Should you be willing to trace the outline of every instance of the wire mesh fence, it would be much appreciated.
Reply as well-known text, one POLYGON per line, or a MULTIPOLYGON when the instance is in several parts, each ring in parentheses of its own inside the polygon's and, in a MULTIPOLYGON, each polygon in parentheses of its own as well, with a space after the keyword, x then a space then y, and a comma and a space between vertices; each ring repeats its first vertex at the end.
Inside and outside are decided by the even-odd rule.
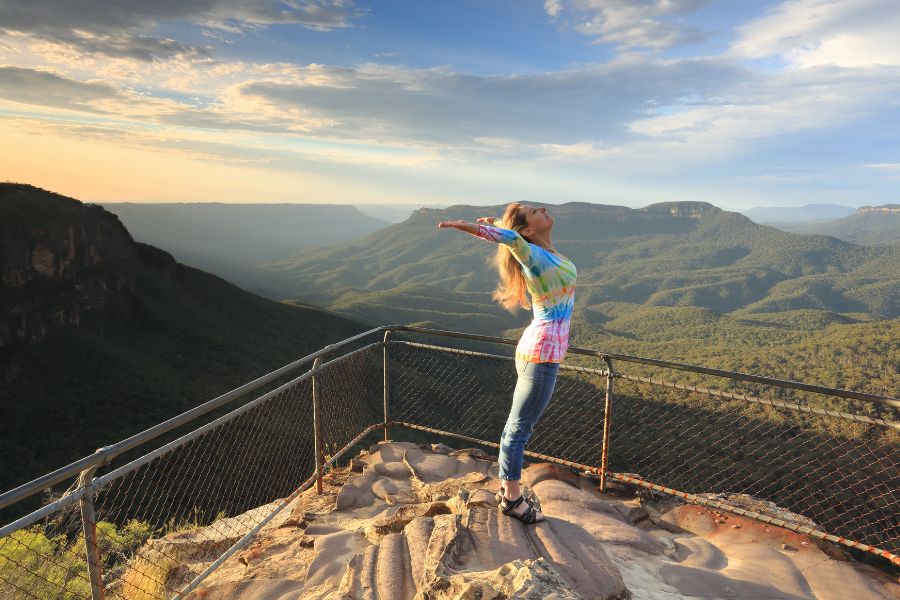
MULTIPOLYGON (((890 421, 897 409, 878 405, 862 414, 848 413, 864 403, 858 400, 826 397, 806 391, 724 379, 720 391, 706 386, 717 378, 692 373, 668 372, 681 383, 660 378, 665 368, 647 368, 652 377, 615 372, 608 471, 633 474, 638 479, 688 493, 705 495, 725 504, 770 515, 896 554, 900 553, 900 430, 890 421)), ((511 358, 400 341, 392 346, 392 418, 435 432, 481 440, 495 446, 500 439, 515 383, 515 367, 511 358)), ((581 465, 600 466, 603 446, 605 374, 601 369, 562 368, 552 401, 536 426, 528 447, 532 456, 546 456, 581 465)))
MULTIPOLYGON (((391 420, 418 425, 488 442, 498 443, 509 412, 511 399, 517 380, 516 366, 512 358, 411 343, 400 342, 390 345, 391 420)), ((599 370, 571 369, 563 367, 559 373, 553 399, 536 425, 527 447, 529 452, 585 465, 599 465, 602 445, 605 380, 599 370)))
MULTIPOLYGON (((0 598, 96 598, 99 586, 108 598, 169 598, 195 585, 306 486, 313 485, 318 462, 332 464, 382 436, 381 427, 404 425, 430 438, 441 436, 498 447, 517 379, 515 361, 506 355, 401 340, 343 347, 343 354, 322 355, 308 372, 140 457, 136 452, 84 480, 31 516, 7 527, 0 541, 0 598), (390 398, 387 423, 383 412, 386 391, 390 398)), ((822 398, 806 391, 724 379, 718 390, 707 388, 715 378, 669 370, 676 382, 661 378, 664 367, 615 363, 610 423, 603 420, 609 373, 603 360, 595 359, 596 367, 562 365, 554 394, 527 447, 527 456, 600 472, 606 443, 611 477, 627 476, 690 494, 702 494, 725 504, 764 512, 779 507, 784 515, 810 527, 900 554, 900 428, 891 405, 853 415, 857 400, 822 398)))
POLYGON ((783 400, 765 404, 753 401, 777 394, 745 394, 749 399, 728 398, 617 377, 610 449, 610 471, 636 474, 640 479, 690 493, 707 494, 726 504, 776 514, 806 526, 898 554, 900 545, 900 432, 884 420, 833 411, 828 414, 807 411, 818 403, 804 395, 780 394, 783 400), (770 502, 781 510, 758 500, 770 502))
MULTIPOLYGON (((381 344, 354 350, 303 375, 160 448, 94 479, 90 488, 94 515, 88 532, 95 544, 85 544, 81 503, 64 496, 68 503, 41 520, 0 539, 0 598, 59 598, 72 599, 97 597, 92 588, 89 566, 92 548, 106 598, 149 599, 174 597, 257 527, 304 482, 310 485, 316 468, 313 419, 313 387, 317 390, 320 406, 321 454, 327 461, 367 426, 383 421, 382 402, 383 385, 381 344)), ((72 492, 84 494, 84 489, 73 486, 72 492)))

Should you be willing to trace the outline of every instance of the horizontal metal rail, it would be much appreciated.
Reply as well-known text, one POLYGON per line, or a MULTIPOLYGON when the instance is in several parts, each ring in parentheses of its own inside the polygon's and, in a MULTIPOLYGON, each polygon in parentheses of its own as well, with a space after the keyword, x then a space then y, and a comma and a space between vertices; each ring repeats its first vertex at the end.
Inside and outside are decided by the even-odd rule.
POLYGON ((729 504, 709 499, 645 481, 641 479, 625 474, 609 473, 607 477, 670 495, 683 498, 692 503, 708 506, 743 516, 817 538, 874 554, 888 560, 894 564, 900 567, 900 556, 879 548, 823 532, 812 528, 736 507, 729 504))
MULTIPOLYGON (((233 400, 270 382, 318 358, 365 337, 385 331, 400 331, 511 345, 517 344, 516 340, 491 336, 400 325, 378 327, 356 335, 321 349, 179 415, 115 444, 102 448, 95 453, 4 493, 0 494, 0 505, 1 509, 72 477, 92 466, 102 467, 121 454, 154 439, 167 432, 190 422, 233 400)), ((567 352, 574 354, 619 360, 671 369, 700 373, 720 377, 802 390, 822 394, 879 403, 900 408, 900 399, 791 381, 708 368, 685 364, 574 347, 570 347, 567 352)), ((601 372, 573 366, 574 370, 582 370, 586 372, 601 372)))
MULTIPOLYGON (((612 359, 664 368, 698 373, 731 379, 802 390, 822 394, 883 404, 900 409, 900 399, 896 398, 842 389, 809 384, 798 382, 710 368, 687 364, 605 352, 574 347, 568 347, 568 353, 603 358, 608 357, 612 359)), ((392 326, 387 329, 394 331, 403 331, 511 345, 517 344, 516 340, 496 337, 408 326, 392 326)))
POLYGON ((183 413, 115 444, 102 448, 95 453, 4 493, 0 494, 0 509, 1 509, 72 477, 92 466, 103 466, 123 453, 148 442, 174 429, 190 422, 249 392, 259 388, 310 362, 335 350, 370 335, 384 331, 387 327, 379 327, 356 335, 321 349, 183 413))
MULTIPOLYGON (((515 357, 488 353, 434 345, 400 340, 388 342, 388 345, 401 345, 425 349, 440 351, 455 354, 509 361, 514 361, 515 357)), ((603 376, 607 376, 607 370, 573 365, 561 364, 559 369, 580 372, 597 374, 603 376)))
MULTIPOLYGON (((800 412, 816 414, 856 422, 892 428, 900 431, 900 423, 881 419, 794 404, 782 401, 765 399, 750 395, 722 391, 704 387, 677 383, 659 379, 642 377, 615 372, 612 377, 669 388, 707 394, 715 397, 731 399, 780 408, 800 412)), ((501 360, 512 361, 513 357, 427 344, 405 341, 393 341, 389 344, 401 345, 449 353, 501 360)), ((603 376, 607 376, 607 370, 560 364, 560 370, 591 373, 603 376)))
POLYGON ((640 382, 669 388, 701 393, 717 397, 737 400, 803 412, 827 416, 846 420, 896 429, 900 432, 900 422, 889 421, 882 419, 805 406, 782 401, 765 399, 750 395, 727 392, 704 387, 676 383, 658 379, 628 375, 616 372, 613 377, 631 381, 640 382))
MULTIPOLYGON (((90 485, 77 489, 54 502, 1 528, 0 529, 0 538, 32 524, 52 513, 73 504, 81 499, 88 490, 96 491, 113 481, 141 467, 165 454, 182 446, 213 429, 226 423, 246 412, 272 399, 282 392, 295 386, 311 377, 312 371, 307 372, 286 383, 210 422, 94 480, 90 485)), ((319 371, 346 360, 355 355, 381 345, 380 341, 360 348, 319 366, 319 371)))

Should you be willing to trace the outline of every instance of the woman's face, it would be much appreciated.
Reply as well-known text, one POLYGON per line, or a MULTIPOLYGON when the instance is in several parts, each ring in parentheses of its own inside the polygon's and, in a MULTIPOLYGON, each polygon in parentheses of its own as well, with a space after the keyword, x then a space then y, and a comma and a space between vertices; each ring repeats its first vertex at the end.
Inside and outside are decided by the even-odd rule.
POLYGON ((519 209, 520 213, 524 213, 527 225, 525 229, 537 234, 548 232, 552 229, 555 220, 547 213, 546 208, 542 207, 538 208, 530 205, 522 205, 519 209))

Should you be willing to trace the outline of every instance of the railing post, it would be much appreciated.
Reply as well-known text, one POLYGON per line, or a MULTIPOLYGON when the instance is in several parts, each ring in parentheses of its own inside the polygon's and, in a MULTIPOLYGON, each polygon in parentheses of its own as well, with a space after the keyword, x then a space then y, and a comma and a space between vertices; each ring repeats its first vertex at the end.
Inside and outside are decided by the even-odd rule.
POLYGON ((97 469, 96 465, 88 468, 80 473, 78 484, 80 488, 85 488, 85 493, 80 502, 80 510, 87 562, 91 586, 92 600, 104 600, 105 594, 99 548, 96 535, 96 520, 94 506, 94 491, 90 486, 93 481, 93 476, 97 469))
POLYGON ((606 388, 604 414, 604 423, 602 445, 601 465, 600 472, 600 493, 606 493, 606 482, 608 466, 608 453, 610 437, 610 429, 612 405, 612 384, 614 373, 611 359, 608 355, 603 357, 607 365, 606 388))
POLYGON ((388 361, 388 343, 391 331, 387 330, 384 335, 383 346, 383 404, 384 426, 384 441, 388 442, 391 441, 391 436, 389 416, 389 403, 390 395, 388 361))
POLYGON ((313 364, 312 371, 312 391, 314 442, 315 466, 317 494, 323 494, 323 485, 322 478, 323 474, 324 456, 322 444, 321 427, 321 421, 319 395, 319 384, 318 371, 321 358, 316 358, 313 364))

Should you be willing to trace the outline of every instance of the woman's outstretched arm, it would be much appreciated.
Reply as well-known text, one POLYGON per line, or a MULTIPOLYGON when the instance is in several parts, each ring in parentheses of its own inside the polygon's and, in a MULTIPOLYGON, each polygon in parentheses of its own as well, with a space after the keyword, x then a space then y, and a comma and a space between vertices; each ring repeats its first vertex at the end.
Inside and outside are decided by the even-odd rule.
POLYGON ((443 221, 438 224, 438 228, 453 228, 461 230, 476 236, 478 236, 479 231, 479 227, 477 224, 462 220, 454 220, 450 221, 443 221))
MULTIPOLYGON (((438 228, 455 228, 494 243, 501 243, 507 246, 518 262, 527 268, 532 268, 532 254, 530 244, 518 233, 512 230, 502 228, 491 225, 473 223, 462 220, 445 221, 438 224, 438 228)), ((479 223, 493 223, 496 219, 489 217, 478 218, 479 223)))

